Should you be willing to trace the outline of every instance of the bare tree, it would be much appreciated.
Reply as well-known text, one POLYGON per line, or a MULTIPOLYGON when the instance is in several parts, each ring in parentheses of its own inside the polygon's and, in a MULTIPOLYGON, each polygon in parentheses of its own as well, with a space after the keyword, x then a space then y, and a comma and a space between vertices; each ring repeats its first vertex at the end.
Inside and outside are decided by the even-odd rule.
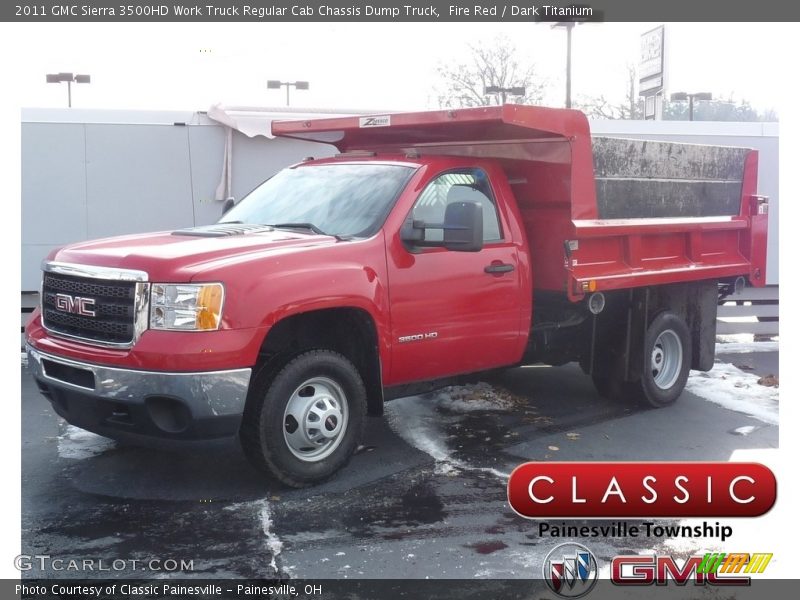
POLYGON ((441 107, 471 107, 500 104, 502 99, 500 94, 484 94, 485 87, 494 86, 502 88, 525 87, 525 95, 507 97, 507 101, 530 104, 541 104, 545 83, 537 75, 533 61, 518 58, 519 53, 514 43, 504 35, 499 35, 491 40, 468 46, 468 52, 465 61, 452 64, 440 63, 437 69, 441 81, 438 90, 438 101, 441 107))
MULTIPOLYGON (((777 112, 772 108, 761 111, 751 106, 750 102, 744 99, 738 100, 730 93, 727 99, 723 98, 707 101, 696 101, 694 105, 694 121, 728 121, 751 122, 775 122, 779 120, 777 112)), ((675 102, 664 100, 663 120, 689 120, 688 102, 675 102)))
POLYGON ((629 62, 626 66, 627 71, 626 92, 623 102, 614 102, 609 100, 603 95, 595 97, 581 97, 575 106, 583 111, 590 117, 608 119, 639 119, 643 118, 642 102, 636 92, 637 74, 635 65, 629 62))

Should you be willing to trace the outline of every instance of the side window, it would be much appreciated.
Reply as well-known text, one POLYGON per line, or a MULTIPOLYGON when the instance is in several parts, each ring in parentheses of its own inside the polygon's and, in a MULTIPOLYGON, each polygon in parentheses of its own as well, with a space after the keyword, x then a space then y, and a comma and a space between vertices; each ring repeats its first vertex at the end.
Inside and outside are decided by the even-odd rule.
MULTIPOLYGON (((443 223, 447 204, 455 202, 475 202, 481 205, 483 216, 483 242, 498 241, 502 239, 496 208, 486 173, 479 168, 460 171, 452 171, 440 175, 430 182, 419 196, 412 212, 413 219, 433 223, 443 223)), ((427 229, 426 238, 432 241, 442 241, 444 232, 440 229, 427 229)))

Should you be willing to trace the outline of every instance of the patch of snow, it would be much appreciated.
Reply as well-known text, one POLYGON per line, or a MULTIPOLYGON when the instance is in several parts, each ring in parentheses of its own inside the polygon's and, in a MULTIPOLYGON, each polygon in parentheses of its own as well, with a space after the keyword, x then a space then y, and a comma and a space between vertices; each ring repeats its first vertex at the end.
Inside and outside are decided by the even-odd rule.
POLYGON ((775 352, 779 351, 779 343, 774 341, 762 342, 755 342, 751 341, 747 342, 716 343, 716 354, 741 354, 759 352, 775 352))
POLYGON ((22 353, 21 351, 21 365, 23 366, 27 366, 28 364, 28 357, 27 353, 23 351, 22 353))
MULTIPOLYGON (((386 404, 385 411, 389 425, 407 443, 432 457, 436 462, 434 473, 444 475, 452 475, 461 470, 482 471, 506 480, 511 475, 492 468, 472 466, 452 456, 453 450, 446 445, 441 428, 442 422, 452 422, 460 420, 458 416, 449 416, 438 413, 435 409, 443 402, 449 402, 442 399, 444 392, 423 396, 411 396, 395 400, 386 404)), ((447 389, 473 388, 478 386, 456 386, 447 389)), ((460 406, 460 401, 448 403, 447 406, 460 406)))
POLYGON ((429 398, 418 396, 411 396, 395 400, 386 404, 385 409, 389 424, 395 432, 408 443, 414 447, 429 455, 437 461, 448 462, 452 451, 445 444, 439 426, 442 416, 436 413, 434 404, 429 398))
POLYGON ((459 469, 449 462, 437 461, 434 470, 435 474, 440 475, 455 475, 459 473, 459 469))
POLYGON ((752 343, 754 339, 754 334, 729 334, 727 335, 716 335, 716 343, 752 343))
POLYGON ((272 521, 269 502, 266 500, 261 500, 259 513, 263 535, 266 537, 266 545, 272 557, 269 565, 277 572, 278 571, 277 562, 277 557, 281 552, 284 544, 272 530, 273 523, 272 521))
POLYGON ((733 433, 739 435, 744 436, 748 435, 757 429, 755 426, 743 426, 733 430, 733 433))
POLYGON ((507 480, 510 478, 510 474, 490 467, 482 467, 468 466, 464 467, 470 470, 484 472, 491 474, 500 479, 507 480))
POLYGON ((58 446, 57 450, 59 457, 68 459, 81 460, 97 456, 116 447, 116 443, 110 439, 90 432, 71 425, 67 425, 63 433, 58 438, 58 446))
MULTIPOLYGON (((716 341, 718 344, 735 343, 750 343, 754 342, 756 336, 753 334, 744 333, 742 334, 736 334, 716 335, 716 341)), ((770 341, 775 342, 781 341, 779 335, 771 335, 761 337, 769 337, 770 341)), ((759 344, 764 342, 755 342, 759 344)))
POLYGON ((322 530, 303 531, 292 534, 284 535, 283 539, 290 542, 295 543, 321 542, 335 539, 341 535, 341 531, 332 529, 322 530))
POLYGON ((113 545, 122 543, 123 539, 121 537, 113 536, 106 536, 101 538, 91 539, 81 542, 71 542, 70 546, 71 550, 95 550, 99 548, 107 548, 113 545))
POLYGON ((453 412, 464 413, 478 411, 507 411, 513 408, 512 398, 510 394, 502 392, 485 382, 460 386, 450 386, 432 394, 433 400, 441 407, 453 412))
POLYGON ((496 578, 496 572, 490 569, 485 569, 477 572, 473 574, 473 578, 483 578, 485 579, 496 578))
POLYGON ((277 535, 272 530, 273 524, 271 514, 269 501, 266 499, 262 499, 251 502, 244 502, 229 504, 222 509, 228 511, 238 511, 244 509, 255 509, 257 512, 262 532, 265 537, 265 544, 271 556, 270 565, 277 573, 277 557, 281 554, 283 547, 283 543, 277 535))
POLYGON ((778 403, 779 395, 777 388, 763 386, 758 384, 759 377, 743 371, 728 363, 716 363, 711 371, 707 373, 699 372, 691 372, 686 389, 697 396, 731 410, 744 413, 771 425, 778 425, 779 407, 778 403))

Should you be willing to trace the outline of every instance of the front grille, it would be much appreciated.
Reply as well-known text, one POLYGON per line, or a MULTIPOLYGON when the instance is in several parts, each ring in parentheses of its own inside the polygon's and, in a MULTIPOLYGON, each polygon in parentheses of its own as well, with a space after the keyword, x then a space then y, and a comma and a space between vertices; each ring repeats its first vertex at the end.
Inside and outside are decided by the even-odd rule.
POLYGON ((126 344, 133 342, 135 313, 136 283, 131 281, 118 281, 100 280, 56 273, 46 272, 43 279, 42 301, 43 323, 51 331, 103 343, 126 344), (66 308, 57 308, 56 294, 64 294, 72 298, 67 304, 78 298, 91 299, 90 308, 95 316, 89 316, 72 312, 66 308))
POLYGON ((101 296, 106 298, 133 299, 134 295, 134 284, 130 282, 107 282, 99 283, 97 280, 51 273, 46 273, 44 282, 45 291, 64 292, 82 296, 101 296))

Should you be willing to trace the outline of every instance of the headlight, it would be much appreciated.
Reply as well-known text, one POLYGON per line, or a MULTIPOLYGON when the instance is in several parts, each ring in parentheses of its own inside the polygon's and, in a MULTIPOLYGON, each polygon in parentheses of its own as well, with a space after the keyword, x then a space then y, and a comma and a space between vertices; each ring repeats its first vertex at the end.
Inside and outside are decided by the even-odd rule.
POLYGON ((156 283, 151 285, 150 320, 150 328, 159 329, 193 331, 214 330, 218 329, 221 317, 224 293, 224 286, 220 283, 196 284, 170 284, 156 283))

